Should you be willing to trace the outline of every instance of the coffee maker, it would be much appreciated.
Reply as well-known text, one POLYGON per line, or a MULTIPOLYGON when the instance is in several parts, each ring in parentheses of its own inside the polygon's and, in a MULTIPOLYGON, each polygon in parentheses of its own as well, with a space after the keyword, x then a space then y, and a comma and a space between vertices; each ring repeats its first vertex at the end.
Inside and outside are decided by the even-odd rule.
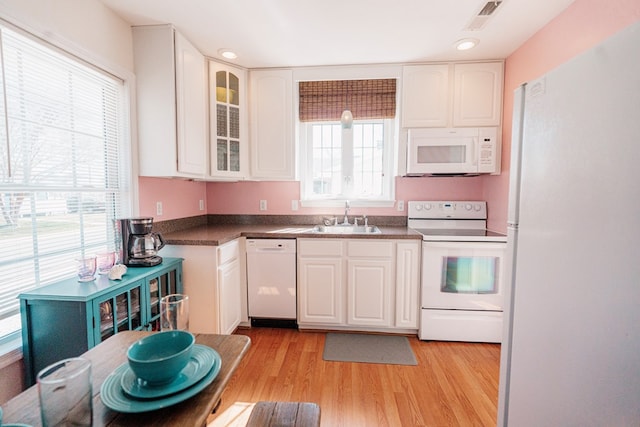
POLYGON ((153 218, 151 217, 121 219, 117 220, 121 241, 121 259, 123 264, 130 267, 148 267, 157 265, 162 263, 162 258, 156 254, 165 244, 160 234, 152 232, 153 218))

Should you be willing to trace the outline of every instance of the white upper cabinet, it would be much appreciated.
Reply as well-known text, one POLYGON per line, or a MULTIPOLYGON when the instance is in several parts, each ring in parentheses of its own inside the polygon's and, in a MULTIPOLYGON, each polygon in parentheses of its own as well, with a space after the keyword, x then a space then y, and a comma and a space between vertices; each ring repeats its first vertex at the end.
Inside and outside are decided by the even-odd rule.
POLYGON ((402 111, 402 127, 448 127, 450 112, 449 65, 445 64, 427 65, 405 66, 403 70, 402 111))
POLYGON ((137 90, 137 102, 139 162, 141 176, 203 178, 206 172, 207 114, 206 63, 203 55, 170 25, 153 25, 149 26, 133 27, 134 55, 137 90))
POLYGON ((247 177, 248 171, 247 159, 249 154, 247 108, 247 93, 246 70, 213 61, 209 61, 209 124, 210 128, 209 169, 208 174, 210 178, 233 179, 243 179, 247 177))
POLYGON ((407 65, 403 69, 402 110, 402 126, 406 128, 433 127, 499 126, 501 122, 503 85, 503 61, 481 63, 462 63, 415 65, 407 65))
POLYGON ((250 70, 251 127, 251 176, 255 179, 278 180, 293 180, 295 176, 294 148, 293 103, 293 75, 292 70, 250 70))
POLYGON ((453 104, 453 126, 499 126, 501 122, 502 110, 503 78, 503 62, 498 62, 484 63, 454 64, 453 104))

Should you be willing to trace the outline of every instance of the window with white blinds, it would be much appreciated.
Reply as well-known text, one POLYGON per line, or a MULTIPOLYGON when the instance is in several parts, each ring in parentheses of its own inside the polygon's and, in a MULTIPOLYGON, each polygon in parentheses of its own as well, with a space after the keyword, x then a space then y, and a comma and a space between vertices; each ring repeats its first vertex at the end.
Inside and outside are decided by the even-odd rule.
POLYGON ((126 132, 124 85, 123 81, 78 59, 15 31, 0 26, 0 341, 20 329, 18 294, 75 275, 74 259, 82 255, 115 249, 116 237, 113 220, 129 213, 130 164, 126 132))

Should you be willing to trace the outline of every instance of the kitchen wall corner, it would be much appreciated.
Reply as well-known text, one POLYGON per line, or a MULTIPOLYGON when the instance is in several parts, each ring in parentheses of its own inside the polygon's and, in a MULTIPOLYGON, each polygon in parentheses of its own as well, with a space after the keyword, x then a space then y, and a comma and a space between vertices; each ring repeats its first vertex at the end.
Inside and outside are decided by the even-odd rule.
POLYGON ((192 217, 206 214, 206 189, 207 183, 198 181, 178 179, 139 177, 138 181, 139 185, 139 215, 145 217, 153 217, 155 221, 164 221, 168 220, 192 217), (204 204, 205 210, 200 210, 200 200, 203 200, 204 204), (161 215, 158 214, 158 202, 162 204, 161 215))

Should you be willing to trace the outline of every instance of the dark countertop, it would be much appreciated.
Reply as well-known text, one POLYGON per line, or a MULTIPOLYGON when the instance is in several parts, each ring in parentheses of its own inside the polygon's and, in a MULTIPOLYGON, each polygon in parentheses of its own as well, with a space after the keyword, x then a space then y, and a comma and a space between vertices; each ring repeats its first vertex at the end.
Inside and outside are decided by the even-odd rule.
POLYGON ((310 232, 314 225, 288 225, 268 224, 260 225, 238 224, 203 224, 162 234, 165 243, 169 245, 185 245, 218 246, 240 237, 253 238, 297 238, 301 237, 308 238, 338 238, 361 239, 405 239, 422 240, 422 235, 406 227, 400 226, 378 226, 382 234, 340 234, 316 233, 310 232))

